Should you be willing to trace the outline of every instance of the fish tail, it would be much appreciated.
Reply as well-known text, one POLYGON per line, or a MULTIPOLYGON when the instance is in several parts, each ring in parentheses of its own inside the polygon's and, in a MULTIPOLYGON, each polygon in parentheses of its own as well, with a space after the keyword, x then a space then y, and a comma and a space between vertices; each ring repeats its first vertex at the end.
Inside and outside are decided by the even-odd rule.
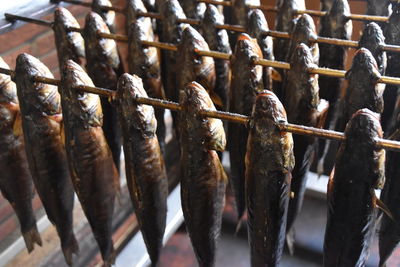
POLYGON ((292 227, 287 231, 286 236, 286 244, 289 251, 290 255, 293 255, 294 253, 295 247, 294 249, 295 237, 295 232, 294 227, 292 227))
POLYGON ((71 233, 70 238, 69 236, 68 241, 62 244, 62 248, 63 254, 66 262, 70 267, 73 263, 73 254, 77 255, 79 251, 79 246, 75 237, 73 233, 71 233))
POLYGON ((42 241, 36 225, 35 225, 28 231, 26 231, 22 233, 26 246, 27 249, 29 253, 33 251, 35 243, 39 245, 40 246, 42 246, 42 241))

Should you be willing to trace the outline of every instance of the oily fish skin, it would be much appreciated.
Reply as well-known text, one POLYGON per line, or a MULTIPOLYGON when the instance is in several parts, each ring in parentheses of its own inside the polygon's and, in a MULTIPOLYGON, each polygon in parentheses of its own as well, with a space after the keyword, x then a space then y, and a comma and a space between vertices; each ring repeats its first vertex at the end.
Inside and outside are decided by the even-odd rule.
MULTIPOLYGON (((36 225, 36 221, 32 206, 33 190, 32 178, 28 166, 25 150, 22 129, 20 109, 17 94, 16 86, 9 75, 0 74, 0 168, 3 172, 0 176, 0 190, 5 199, 7 199, 14 210, 18 218, 22 235, 27 249, 29 253, 34 249, 35 243, 41 247, 42 241, 36 225)), ((0 56, 0 68, 10 69, 9 67, 0 56)))
POLYGON ((63 69, 61 83, 59 89, 61 93, 64 122, 65 143, 71 174, 72 182, 85 214, 88 220, 100 250, 105 265, 110 266, 115 261, 115 253, 112 240, 112 222, 114 207, 114 200, 119 188, 119 179, 116 167, 113 161, 111 151, 107 144, 102 128, 102 110, 99 96, 94 94, 79 92, 73 88, 80 85, 94 86, 92 81, 79 65, 69 60, 63 69))
POLYGON ((113 7, 111 1, 107 0, 93 0, 92 3, 92 11, 100 15, 105 22, 112 33, 115 33, 115 11, 109 10, 103 10, 102 7, 103 6, 113 7))
POLYGON ((127 183, 135 211, 146 245, 153 266, 157 265, 162 245, 166 222, 168 187, 168 181, 164 161, 156 134, 157 123, 153 107, 148 105, 135 104, 135 96, 147 97, 142 81, 137 75, 123 74, 119 80, 117 94, 115 99, 118 109, 119 120, 122 131, 127 183))
POLYGON ((184 109, 180 113, 180 124, 181 164, 181 192, 182 208, 186 226, 200 267, 201 266, 215 266, 215 261, 217 240, 220 234, 225 195, 225 191, 228 180, 218 156, 217 151, 224 151, 226 142, 222 121, 217 119, 200 117, 198 113, 201 109, 208 109, 215 110, 215 107, 205 89, 199 83, 193 82, 185 87, 180 96, 180 103, 184 109))
POLYGON ((23 131, 27 158, 34 184, 50 221, 55 226, 61 241, 61 247, 63 251, 66 262, 70 265, 72 264, 72 254, 76 254, 79 250, 78 245, 73 232, 73 217, 74 193, 69 172, 65 149, 62 140, 62 119, 60 95, 56 86, 34 82, 32 76, 39 76, 53 78, 53 76, 47 67, 37 59, 27 54, 20 54, 17 58, 15 79, 17 87, 17 92, 21 110, 23 131))
POLYGON ((251 257, 251 266, 278 266, 282 255, 285 240, 287 212, 290 195, 290 190, 291 172, 294 166, 293 142, 292 133, 282 132, 276 124, 286 122, 286 113, 283 106, 275 95, 269 91, 263 91, 257 97, 254 107, 250 124, 249 136, 246 157, 246 196, 248 215, 247 223, 251 257))

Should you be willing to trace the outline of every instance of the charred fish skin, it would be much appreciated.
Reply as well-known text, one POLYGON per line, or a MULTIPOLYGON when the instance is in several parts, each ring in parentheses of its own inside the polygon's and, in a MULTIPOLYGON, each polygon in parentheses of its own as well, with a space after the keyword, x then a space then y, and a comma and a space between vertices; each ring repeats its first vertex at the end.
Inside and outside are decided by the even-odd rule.
MULTIPOLYGON (((269 31, 269 27, 264 15, 262 11, 258 9, 254 9, 249 12, 248 24, 247 29, 248 33, 252 38, 256 38, 259 45, 262 51, 263 58, 269 60, 274 60, 273 47, 273 39, 269 36, 265 36, 264 32, 269 31)), ((273 86, 272 83, 272 67, 264 67, 263 78, 264 88, 271 90, 273 86)))
POLYGON ((346 74, 346 78, 348 81, 348 85, 344 101, 344 105, 342 119, 338 126, 340 131, 344 129, 344 125, 348 122, 353 114, 358 110, 363 108, 367 108, 376 113, 382 113, 383 109, 383 93, 385 85, 377 82, 381 76, 379 72, 377 64, 373 56, 370 51, 364 48, 360 48, 356 53, 353 59, 352 67, 346 74))
POLYGON ((199 2, 196 0, 179 0, 180 4, 182 7, 184 12, 188 18, 198 19, 201 20, 204 16, 204 15, 206 8, 206 4, 204 3, 199 2))
MULTIPOLYGON (((253 64, 251 60, 255 57, 262 57, 262 53, 255 39, 250 38, 247 34, 241 34, 238 39, 234 53, 231 62, 232 80, 231 85, 230 108, 230 112, 238 113, 250 116, 257 93, 263 90, 262 74, 263 70, 262 66, 253 64)), ((230 153, 231 179, 231 184, 235 197, 238 216, 239 220, 243 216, 245 209, 245 157, 248 134, 248 127, 231 123, 228 126, 228 144, 230 153)))
MULTIPOLYGON (((215 26, 217 25, 224 24, 224 17, 215 6, 210 4, 208 5, 201 23, 201 29, 205 40, 209 46, 210 49, 216 51, 231 54, 232 52, 229 41, 229 37, 227 31, 222 29, 216 29, 215 26)), ((215 65, 216 80, 215 85, 214 91, 221 99, 223 106, 223 110, 228 110, 229 99, 230 79, 230 62, 226 60, 218 59, 214 59, 215 65)))
MULTIPOLYGON (((395 127, 395 123, 397 119, 397 113, 394 113, 396 100, 397 96, 398 86, 392 85, 387 85, 384 94, 384 101, 385 105, 381 120, 383 129, 385 130, 385 134, 389 134, 393 131, 395 127)), ((390 45, 396 45, 400 44, 400 30, 398 26, 400 22, 400 4, 392 4, 393 12, 389 18, 388 22, 384 29, 385 42, 390 45)), ((386 75, 393 77, 400 77, 400 57, 398 53, 393 53, 387 52, 387 66, 386 75)))
POLYGON ((198 83, 192 82, 181 91, 180 102, 184 111, 180 113, 181 163, 181 192, 182 208, 186 226, 200 267, 215 266, 215 261, 216 247, 221 228, 222 215, 224 204, 225 191, 227 183, 227 178, 216 151, 223 151, 226 143, 224 130, 222 121, 210 118, 204 119, 198 115, 199 110, 205 108, 215 110, 215 108, 205 89, 198 83))
POLYGON ((375 146, 375 138, 382 138, 382 130, 379 121, 379 115, 367 109, 361 109, 355 114, 347 125, 345 132, 346 139, 341 145, 336 157, 335 168, 331 175, 328 185, 328 218, 325 235, 324 246, 324 266, 364 266, 368 257, 370 245, 375 229, 377 211, 375 207, 376 197, 373 190, 383 185, 385 174, 384 162, 385 158, 385 151, 375 146))
POLYGON ((53 78, 53 76, 46 66, 37 59, 27 54, 21 54, 17 57, 16 70, 16 80, 17 90, 21 111, 25 146, 29 167, 35 186, 49 219, 56 228, 61 241, 61 245, 66 262, 70 265, 72 264, 72 254, 76 254, 79 250, 78 245, 73 232, 73 219, 74 193, 70 177, 65 150, 61 138, 61 122, 62 118, 60 96, 57 91, 57 87, 52 85, 33 82, 33 76, 40 76, 53 78))
POLYGON ((73 186, 81 203, 84 212, 88 220, 97 242, 104 262, 107 267, 113 264, 115 255, 112 239, 112 219, 114 207, 114 201, 118 185, 118 174, 112 158, 112 154, 107 144, 102 127, 102 117, 101 102, 99 96, 92 94, 79 92, 72 88, 81 85, 94 86, 92 81, 79 65, 70 60, 63 66, 61 83, 59 89, 61 94, 62 106, 64 117, 64 123, 65 145, 67 153, 73 186))
MULTIPOLYGON (((95 85, 104 88, 108 88, 112 90, 116 90, 117 82, 119 77, 123 72, 123 68, 119 56, 115 40, 102 38, 97 35, 99 31, 108 33, 110 32, 104 20, 97 13, 91 12, 86 17, 84 31, 86 57, 87 61, 86 68, 95 85)), ((110 148, 113 154, 114 162, 119 170, 120 165, 121 143, 120 130, 117 123, 117 118, 116 111, 107 98, 101 98, 102 109, 104 115, 103 130, 110 148)))
MULTIPOLYGON (((34 249, 35 243, 42 247, 42 241, 36 225, 36 221, 32 206, 33 190, 32 178, 29 169, 25 152, 23 136, 20 130, 22 127, 20 109, 16 90, 16 86, 8 75, 0 74, 0 147, 2 148, 0 154, 0 168, 2 171, 0 178, 0 191, 10 204, 14 210, 19 220, 21 232, 25 241, 28 252, 30 252, 34 249)), ((0 57, 0 67, 8 69, 9 67, 4 60, 0 57)))
POLYGON ((112 7, 112 5, 111 1, 107 0, 93 0, 92 3, 92 11, 100 15, 101 17, 107 25, 111 33, 115 33, 116 32, 115 25, 115 11, 109 10, 105 10, 101 7, 103 6, 112 7))
POLYGON ((364 27, 363 33, 359 41, 358 49, 362 48, 362 47, 367 49, 371 52, 375 59, 377 63, 379 72, 383 75, 385 75, 386 68, 387 64, 387 59, 386 52, 381 49, 385 44, 385 38, 382 30, 378 24, 371 22, 364 27))
MULTIPOLYGON (((398 205, 399 197, 399 185, 396 181, 400 174, 399 172, 398 163, 400 159, 398 153, 392 152, 388 152, 386 162, 386 180, 381 195, 382 202, 385 203, 393 218, 390 218, 384 214, 381 220, 381 224, 379 230, 379 251, 380 261, 379 266, 384 266, 396 247, 400 240, 400 232, 398 228, 398 223, 400 216, 398 205)), ((390 137, 391 140, 398 141, 400 140, 400 128, 399 119, 396 120, 396 130, 390 137)))
MULTIPOLYGON (((202 50, 209 51, 209 46, 199 32, 190 26, 187 26, 182 33, 182 38, 181 42, 178 46, 178 51, 180 51, 177 56, 176 56, 180 66, 177 72, 177 77, 178 90, 183 90, 186 85, 190 82, 195 81, 204 87, 209 94, 213 97, 215 82, 215 70, 214 59, 210 57, 204 57, 196 55, 195 50, 202 50)), ((221 106, 221 103, 217 103, 221 106)))
POLYGON ((147 248, 153 266, 156 266, 161 251, 166 222, 168 187, 168 181, 164 162, 156 134, 157 122, 154 114, 154 110, 152 106, 135 104, 135 96, 147 97, 147 94, 139 77, 125 74, 119 79, 116 100, 118 104, 118 111, 120 124, 122 128, 127 182, 131 197, 139 223, 147 248))
MULTIPOLYGON (((165 94, 162 86, 161 75, 161 67, 157 48, 153 47, 144 47, 141 43, 142 40, 154 41, 155 37, 152 28, 152 23, 150 18, 141 18, 135 21, 137 22, 131 24, 128 36, 128 56, 129 72, 142 78, 145 90, 150 97, 161 99, 165 99, 165 94)), ((157 108, 155 111, 158 127, 157 128, 157 135, 161 147, 161 151, 165 152, 165 141, 166 131, 164 119, 164 109, 157 108)))
POLYGON ((70 59, 82 65, 84 60, 85 54, 85 46, 83 38, 80 32, 73 32, 68 29, 72 27, 80 28, 80 26, 76 19, 73 16, 67 9, 60 7, 55 10, 54 17, 54 22, 53 27, 56 46, 60 70, 66 61, 70 59))
POLYGON ((248 224, 248 235, 251 253, 251 266, 278 266, 282 255, 285 237, 287 213, 290 194, 290 190, 291 172, 294 166, 293 141, 291 133, 282 133, 277 124, 286 121, 286 113, 282 105, 278 99, 272 92, 264 91, 257 96, 252 115, 252 120, 250 124, 249 136, 246 157, 246 196, 248 215, 247 226, 248 224))

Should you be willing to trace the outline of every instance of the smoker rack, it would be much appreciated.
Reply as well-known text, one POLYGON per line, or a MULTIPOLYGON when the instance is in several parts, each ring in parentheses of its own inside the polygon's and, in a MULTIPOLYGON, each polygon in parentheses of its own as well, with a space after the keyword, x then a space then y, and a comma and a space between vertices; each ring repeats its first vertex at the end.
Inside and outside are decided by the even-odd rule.
MULTIPOLYGON (((134 257, 139 266, 145 266, 149 261, 141 235, 136 229, 130 229, 131 233, 122 234, 122 238, 130 239, 133 232, 138 232, 127 245, 125 240, 121 239, 116 242, 116 249, 121 252, 119 254, 129 258, 131 263, 134 257), (134 247, 145 254, 137 256, 127 255, 126 249, 134 247)), ((306 135, 339 141, 343 141, 345 137, 343 133, 287 123, 278 125, 282 131, 287 131, 295 134, 306 135)), ((168 198, 168 208, 179 207, 178 209, 173 208, 172 213, 168 213, 166 234, 164 242, 171 236, 183 220, 179 196, 179 185, 177 185, 168 198)), ((226 112, 206 110, 203 110, 199 113, 203 116, 217 118, 237 123, 247 124, 251 118, 243 115, 226 112)), ((145 104, 177 111, 181 110, 179 104, 168 101, 150 98, 136 97, 137 103, 145 104)), ((4 19, 0 20, 0 34, 14 29, 24 23, 14 23, 19 20, 25 20, 22 16, 7 14, 4 19)), ((34 6, 40 11, 29 13, 31 17, 40 17, 54 10, 59 5, 54 3, 49 4, 41 3, 46 1, 30 1, 35 2, 34 6)), ((318 37, 314 42, 326 43, 355 48, 358 43, 353 41, 318 37)), ((334 70, 322 68, 309 69, 310 73, 342 78, 344 77, 345 71, 341 70, 334 70)), ((286 69, 290 69, 290 64, 283 62, 273 61, 262 59, 255 59, 253 63, 264 66, 286 69)), ((114 92, 104 88, 81 86, 74 89, 78 90, 93 93, 109 97, 113 97, 114 92)), ((382 139, 376 139, 376 146, 386 149, 400 152, 400 142, 382 139)), ((194 51, 200 56, 208 56, 221 59, 229 60, 231 55, 213 51, 194 51)), ((352 14, 349 19, 365 21, 387 21, 386 17, 372 16, 366 16, 358 14, 352 14)), ((144 45, 157 47, 161 49, 177 51, 177 47, 173 45, 157 42, 143 41, 144 45)), ((115 34, 99 33, 100 37, 113 39, 117 41, 127 42, 127 36, 115 34)), ((382 83, 400 85, 400 78, 384 76, 378 81, 382 83)), ((221 25, 220 28, 238 32, 247 32, 244 27, 237 25, 221 25)), ((290 34, 273 31, 269 31, 264 34, 272 37, 290 39, 290 34)), ((47 83, 55 85, 59 85, 59 80, 42 77, 34 77, 37 82, 47 83)), ((59 1, 49 1, 51 2, 77 4, 90 7, 91 3, 72 0, 59 1)), ((210 0, 198 0, 200 2, 230 6, 230 1, 225 1, 221 2, 210 0)), ((386 45, 381 49, 392 52, 400 52, 400 46, 386 45)), ((22 14, 27 13, 27 9, 21 8, 13 8, 6 11, 10 13, 22 14)), ((324 15, 324 12, 309 10, 297 14, 308 14, 319 17, 324 15)), ((276 8, 265 6, 250 6, 250 8, 259 8, 268 12, 276 12, 276 8)), ((138 14, 139 15, 159 19, 163 19, 157 14, 151 12, 138 14)), ((29 22, 38 23, 43 25, 50 26, 51 22, 30 19, 25 21, 29 22)), ((7 74, 13 76, 15 71, 0 68, 0 73, 7 74)), ((186 19, 178 22, 192 24, 199 24, 198 21, 191 19, 186 19)), ((112 10, 118 12, 122 12, 123 8, 113 7, 104 7, 105 10, 112 10)), ((81 29, 74 28, 70 31, 81 31, 81 29)))

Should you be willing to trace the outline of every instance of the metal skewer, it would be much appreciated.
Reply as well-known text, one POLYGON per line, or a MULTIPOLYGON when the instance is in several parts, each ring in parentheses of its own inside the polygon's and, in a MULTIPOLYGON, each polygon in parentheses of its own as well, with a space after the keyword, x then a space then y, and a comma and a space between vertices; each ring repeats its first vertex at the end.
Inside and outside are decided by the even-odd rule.
MULTIPOLYGON (((340 132, 299 125, 288 123, 280 123, 276 125, 283 131, 290 132, 294 134, 311 136, 321 138, 341 141, 345 141, 345 135, 340 132)), ((200 111, 201 116, 215 118, 231 122, 243 124, 248 124, 251 119, 251 117, 240 114, 206 109, 200 111)), ((137 97, 134 100, 138 103, 176 111, 180 111, 181 107, 179 104, 174 102, 160 99, 145 97, 137 97)), ((115 98, 116 92, 112 90, 103 88, 102 88, 83 85, 75 87, 76 90, 92 93, 111 98, 115 98)), ((380 138, 376 138, 376 144, 377 146, 385 149, 400 152, 400 142, 380 138)), ((47 83, 54 85, 59 85, 61 80, 39 76, 35 76, 33 81, 47 83)), ((8 69, 0 68, 0 73, 1 73, 15 77, 15 71, 8 69)))

